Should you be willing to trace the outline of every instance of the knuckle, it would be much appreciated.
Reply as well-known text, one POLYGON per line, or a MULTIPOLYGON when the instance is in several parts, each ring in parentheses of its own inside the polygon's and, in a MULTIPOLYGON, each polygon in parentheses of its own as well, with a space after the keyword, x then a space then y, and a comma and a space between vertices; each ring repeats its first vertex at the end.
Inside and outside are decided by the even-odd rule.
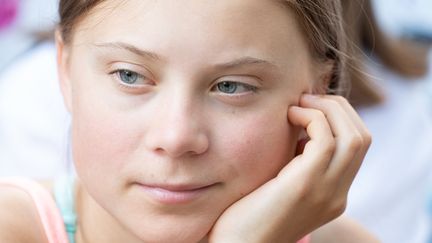
POLYGON ((345 103, 349 103, 347 99, 345 97, 337 95, 338 96, 333 96, 333 99, 339 103, 341 104, 345 103))
POLYGON ((363 137, 358 133, 353 133, 351 137, 350 137, 348 142, 347 143, 348 148, 351 150, 356 150, 362 147, 363 147, 364 141, 363 137))
POLYGON ((367 146, 371 145, 372 141, 372 134, 368 131, 366 131, 363 136, 363 141, 366 146, 367 146))

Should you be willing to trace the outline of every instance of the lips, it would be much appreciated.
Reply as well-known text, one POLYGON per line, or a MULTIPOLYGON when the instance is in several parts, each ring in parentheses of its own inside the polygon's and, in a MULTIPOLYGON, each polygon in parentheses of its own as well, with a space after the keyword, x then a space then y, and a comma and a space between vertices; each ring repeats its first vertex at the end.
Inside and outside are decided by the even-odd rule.
POLYGON ((216 183, 212 184, 139 184, 140 189, 152 200, 161 204, 170 204, 170 205, 190 203, 201 198, 211 190, 216 184, 216 183))

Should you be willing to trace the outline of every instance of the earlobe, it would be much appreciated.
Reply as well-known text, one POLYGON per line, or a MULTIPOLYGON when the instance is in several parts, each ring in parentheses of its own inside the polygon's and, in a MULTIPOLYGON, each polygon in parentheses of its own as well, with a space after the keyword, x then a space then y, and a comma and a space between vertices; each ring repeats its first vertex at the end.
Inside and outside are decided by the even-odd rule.
POLYGON ((72 100, 71 102, 72 94, 71 85, 69 77, 68 62, 68 54, 64 44, 63 39, 59 30, 56 30, 55 35, 55 41, 57 54, 56 58, 57 64, 57 69, 59 81, 60 88, 62 93, 65 105, 68 111, 72 113, 72 100))

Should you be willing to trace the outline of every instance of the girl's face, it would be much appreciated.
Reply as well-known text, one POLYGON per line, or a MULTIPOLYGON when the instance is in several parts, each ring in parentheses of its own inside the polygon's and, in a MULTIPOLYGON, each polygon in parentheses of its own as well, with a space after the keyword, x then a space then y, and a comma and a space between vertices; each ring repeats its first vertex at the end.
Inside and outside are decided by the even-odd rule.
POLYGON ((297 103, 300 93, 310 91, 312 81, 319 77, 303 36, 292 12, 279 2, 270 0, 166 1, 135 0, 127 1, 108 0, 97 6, 77 25, 72 42, 64 48, 59 44, 62 87, 67 105, 72 114, 73 153, 77 172, 86 190, 109 214, 115 221, 144 241, 173 242, 193 242, 203 238, 226 208, 276 175, 294 155, 298 133, 287 121, 287 111, 289 106, 297 103))

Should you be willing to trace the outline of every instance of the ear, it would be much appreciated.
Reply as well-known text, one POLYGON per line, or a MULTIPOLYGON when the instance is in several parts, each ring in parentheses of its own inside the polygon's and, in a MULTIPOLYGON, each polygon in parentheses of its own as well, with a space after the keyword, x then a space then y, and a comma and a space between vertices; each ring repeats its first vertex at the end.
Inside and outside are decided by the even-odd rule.
POLYGON ((311 91, 315 94, 326 94, 328 90, 328 88, 330 84, 334 69, 334 61, 330 60, 327 61, 319 64, 318 63, 318 67, 316 70, 314 76, 315 74, 315 82, 313 85, 313 91, 311 91))
POLYGON ((56 56, 57 64, 57 68, 59 81, 61 92, 63 96, 64 102, 66 107, 69 112, 72 112, 72 89, 70 80, 69 75, 68 54, 68 50, 65 46, 63 39, 59 30, 57 29, 55 33, 55 41, 57 53, 57 58, 56 56))

